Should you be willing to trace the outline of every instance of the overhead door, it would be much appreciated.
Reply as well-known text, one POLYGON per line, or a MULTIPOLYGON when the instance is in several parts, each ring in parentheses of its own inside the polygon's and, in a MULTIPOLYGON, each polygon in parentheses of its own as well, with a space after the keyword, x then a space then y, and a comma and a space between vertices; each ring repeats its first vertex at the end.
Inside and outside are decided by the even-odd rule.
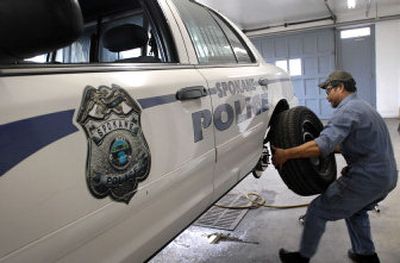
POLYGON ((344 30, 338 30, 338 61, 340 68, 351 73, 356 81, 357 91, 358 96, 368 102, 372 106, 376 109, 376 91, 375 68, 375 49, 374 42, 375 44, 374 26, 369 26, 367 27, 355 28, 344 30))
POLYGON ((281 36, 273 36, 252 38, 252 40, 266 61, 282 68, 290 73, 296 95, 300 104, 308 107, 316 113, 321 119, 326 119, 331 116, 332 110, 325 97, 325 91, 318 88, 318 83, 324 81, 329 74, 335 67, 335 60, 334 29, 319 30, 299 33, 288 34, 281 36))

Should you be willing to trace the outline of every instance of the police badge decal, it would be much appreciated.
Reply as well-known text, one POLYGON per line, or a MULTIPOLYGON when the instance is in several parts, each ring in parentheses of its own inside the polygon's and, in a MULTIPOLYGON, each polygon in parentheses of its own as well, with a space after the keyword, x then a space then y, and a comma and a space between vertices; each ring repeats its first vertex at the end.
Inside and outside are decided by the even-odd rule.
POLYGON ((91 86, 87 86, 84 91, 80 108, 76 120, 84 130, 88 140, 88 145, 86 171, 87 184, 93 196, 97 198, 104 198, 109 195, 113 200, 128 203, 134 195, 136 191, 138 183, 146 179, 150 170, 151 158, 149 149, 141 128, 140 119, 141 109, 125 90, 118 86, 113 84, 111 88, 106 86, 101 86, 97 89, 91 86))

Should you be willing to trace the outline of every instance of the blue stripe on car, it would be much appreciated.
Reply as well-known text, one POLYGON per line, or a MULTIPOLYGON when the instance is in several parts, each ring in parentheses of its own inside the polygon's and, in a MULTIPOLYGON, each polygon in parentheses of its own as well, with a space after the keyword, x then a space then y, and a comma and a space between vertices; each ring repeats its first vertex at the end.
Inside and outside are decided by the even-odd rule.
MULTIPOLYGON (((44 147, 62 138, 78 131, 72 121, 75 110, 68 110, 66 111, 58 112, 34 117, 2 125, 0 125, 0 177, 20 162, 44 147)), ((143 109, 157 106, 174 102, 176 101, 175 94, 141 99, 138 100, 143 109)))
POLYGON ((23 160, 36 152, 42 148, 78 130, 73 124, 72 119, 74 114, 74 110, 68 110, 66 111, 58 112, 22 120, 6 124, 0 126, 0 177, 13 167, 23 160))
MULTIPOLYGON (((13 167, 42 148, 62 138, 78 131, 74 125, 72 120, 75 110, 69 110, 58 112, 34 117, 2 125, 0 125, 0 177, 13 167)), ((139 103, 143 109, 149 108, 166 104, 172 103, 177 101, 175 93, 170 95, 157 96, 148 98, 138 99, 139 103)), ((274 80, 268 80, 268 84, 286 81, 289 79, 278 79, 274 80)), ((209 91, 210 95, 216 94, 216 89, 212 87, 209 91)))
POLYGON ((142 108, 144 109, 152 107, 170 103, 177 101, 175 93, 170 95, 159 96, 141 99, 138 99, 138 101, 142 108))

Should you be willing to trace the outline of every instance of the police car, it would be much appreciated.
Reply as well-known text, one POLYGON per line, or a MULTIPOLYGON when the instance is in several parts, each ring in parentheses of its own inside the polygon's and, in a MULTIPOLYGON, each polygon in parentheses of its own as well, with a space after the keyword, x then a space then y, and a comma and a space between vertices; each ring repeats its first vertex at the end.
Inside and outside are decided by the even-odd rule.
MULTIPOLYGON (((278 145, 294 118, 300 131, 297 140, 304 141, 317 136, 320 128, 304 114, 298 117, 291 117, 300 112, 297 103, 289 77, 284 71, 266 63, 246 36, 225 17, 216 11, 190 0, 2 0, 0 4, 0 212, 0 262, 140 262, 147 259, 188 225, 249 173, 259 176, 266 167, 269 154, 266 144, 272 137, 278 145)), ((286 178, 289 188, 305 195, 318 191, 286 178)), ((317 159, 309 166, 323 177, 326 170, 317 159)))

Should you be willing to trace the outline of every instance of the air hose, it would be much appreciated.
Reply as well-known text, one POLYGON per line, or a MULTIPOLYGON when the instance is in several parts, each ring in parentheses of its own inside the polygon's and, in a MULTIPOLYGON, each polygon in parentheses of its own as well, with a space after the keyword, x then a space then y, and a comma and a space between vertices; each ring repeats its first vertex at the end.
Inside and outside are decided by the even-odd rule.
POLYGON ((262 197, 259 193, 255 192, 251 192, 244 195, 244 197, 250 201, 247 205, 239 206, 229 206, 218 204, 218 203, 213 205, 220 208, 233 209, 256 209, 261 207, 265 207, 279 209, 286 209, 295 208, 306 207, 310 204, 308 204, 286 205, 277 205, 267 204, 267 203, 266 199, 262 197))

